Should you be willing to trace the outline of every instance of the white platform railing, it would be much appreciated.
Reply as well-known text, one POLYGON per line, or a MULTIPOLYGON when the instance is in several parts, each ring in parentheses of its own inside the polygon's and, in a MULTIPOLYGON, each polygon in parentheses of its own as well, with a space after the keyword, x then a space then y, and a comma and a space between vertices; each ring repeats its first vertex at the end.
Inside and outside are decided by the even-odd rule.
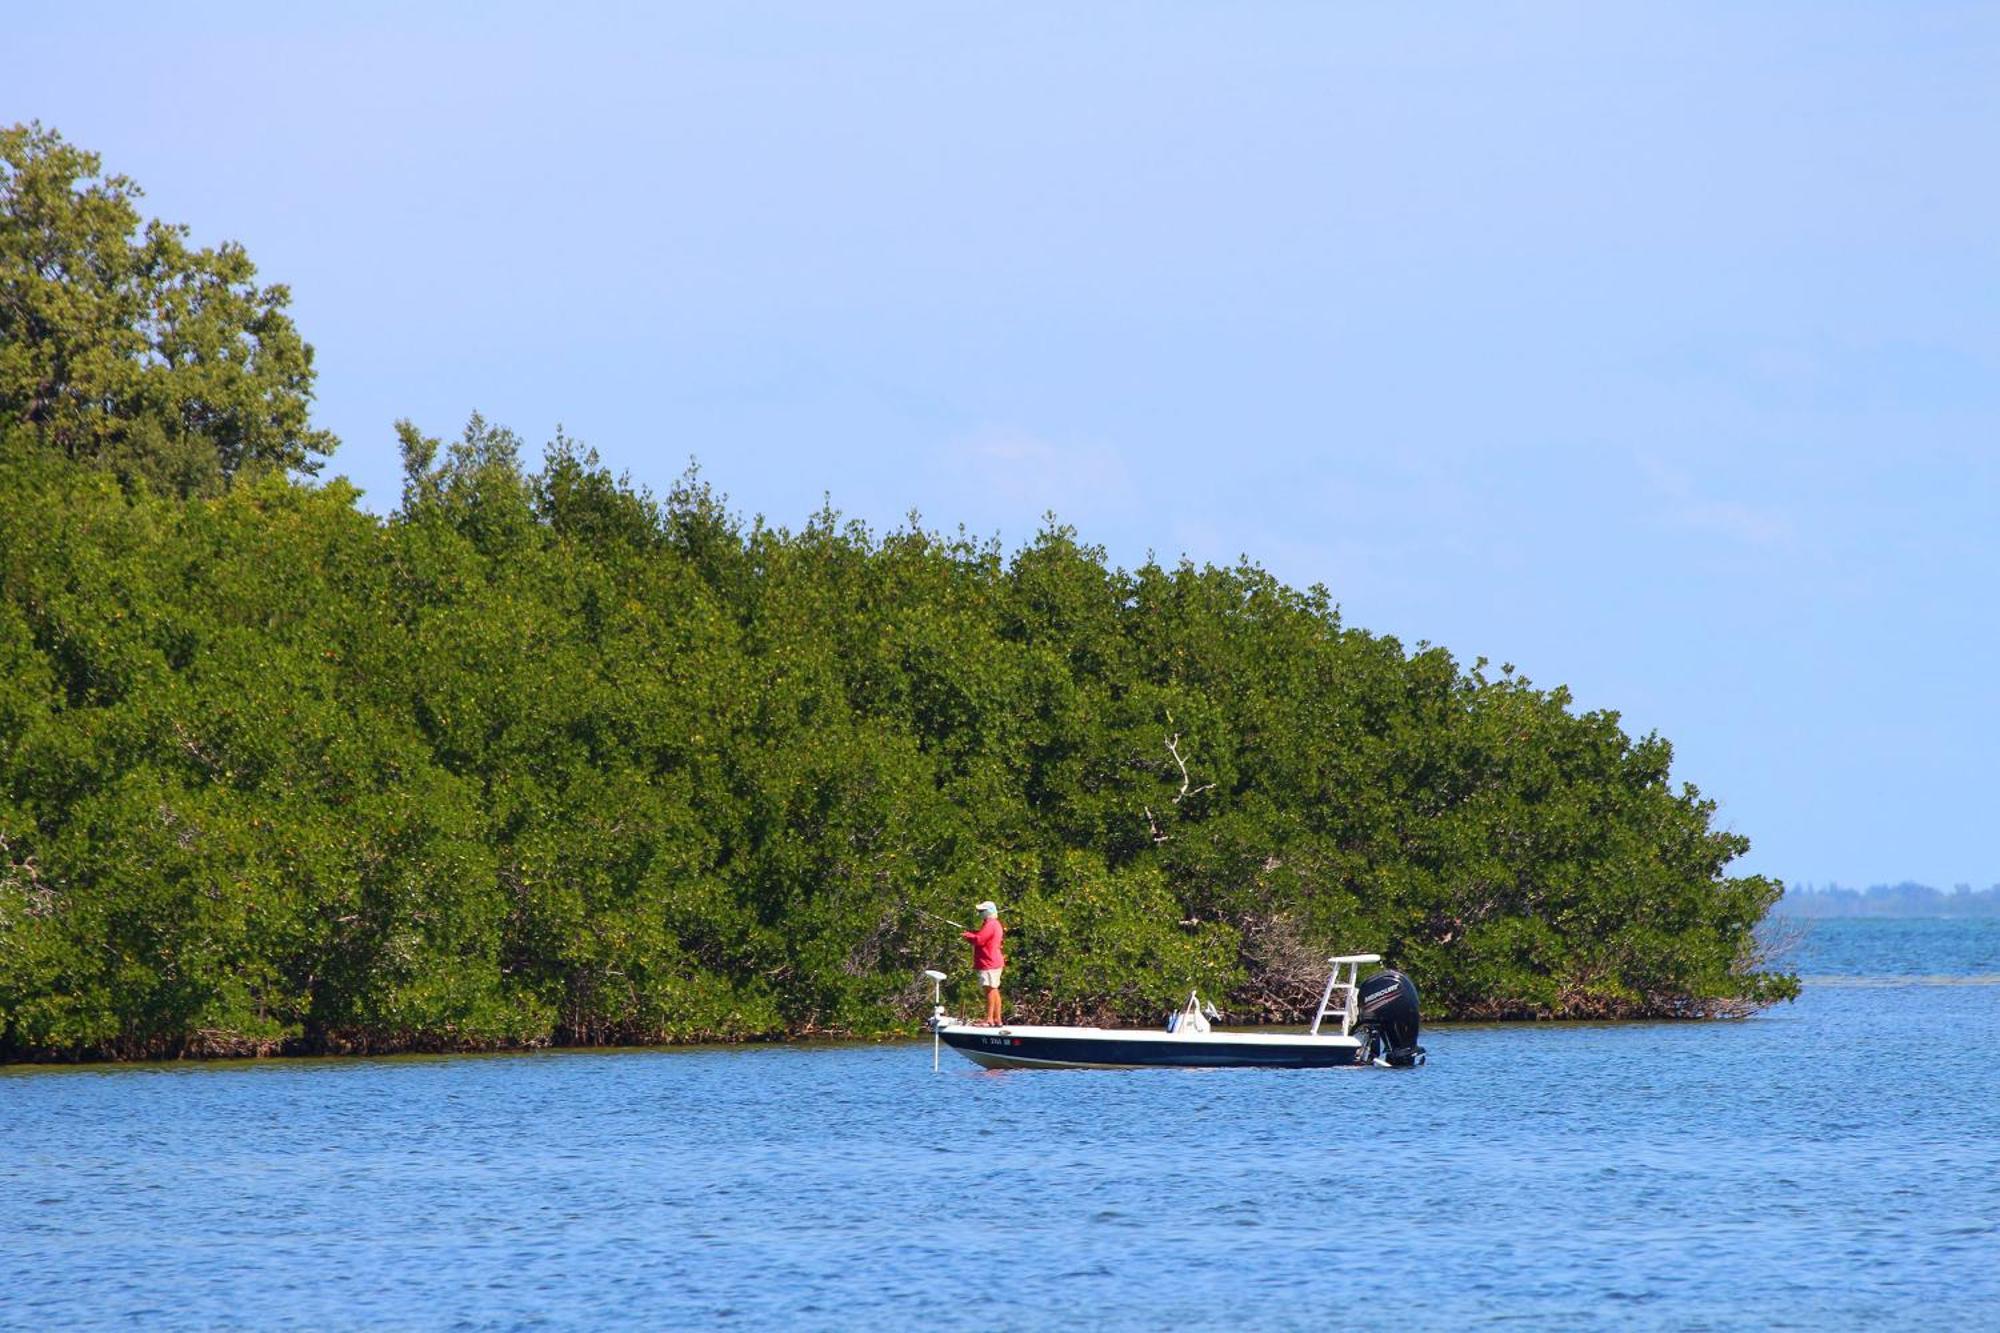
POLYGON ((1341 1019, 1341 1036, 1350 1035, 1357 1016, 1359 970, 1362 965, 1381 962, 1381 955, 1365 954, 1336 956, 1328 959, 1332 969, 1310 1032, 1315 1036, 1320 1035, 1322 1025, 1327 1016, 1336 1011, 1336 995, 1341 1019))

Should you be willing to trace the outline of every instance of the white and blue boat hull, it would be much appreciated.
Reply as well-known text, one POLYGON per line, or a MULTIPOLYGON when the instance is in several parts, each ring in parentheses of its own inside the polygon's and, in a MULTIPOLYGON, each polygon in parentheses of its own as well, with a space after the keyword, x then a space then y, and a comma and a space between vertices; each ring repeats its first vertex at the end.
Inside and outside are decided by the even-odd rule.
POLYGON ((998 1027, 948 1023, 937 1029, 943 1043, 985 1068, 1218 1068, 1251 1067, 1296 1069, 1356 1066, 1368 1062, 1363 1042, 1354 1036, 1231 1032, 1179 1033, 1062 1026, 1019 1025, 998 1027))

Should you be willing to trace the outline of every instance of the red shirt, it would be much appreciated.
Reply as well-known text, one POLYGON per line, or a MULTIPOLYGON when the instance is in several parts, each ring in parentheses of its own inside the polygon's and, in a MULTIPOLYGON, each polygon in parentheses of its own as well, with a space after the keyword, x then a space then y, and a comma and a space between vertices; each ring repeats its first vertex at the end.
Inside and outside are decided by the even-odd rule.
POLYGON ((1006 964, 1001 946, 1004 930, 998 917, 986 919, 977 931, 962 931, 963 936, 974 943, 974 970, 985 970, 1002 968, 1006 964))

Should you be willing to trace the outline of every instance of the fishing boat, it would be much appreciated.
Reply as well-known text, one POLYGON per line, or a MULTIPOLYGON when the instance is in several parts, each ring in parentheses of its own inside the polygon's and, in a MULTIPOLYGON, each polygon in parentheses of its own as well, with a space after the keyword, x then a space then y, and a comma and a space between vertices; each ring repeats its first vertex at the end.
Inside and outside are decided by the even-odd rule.
POLYGON ((1160 1030, 1120 1029, 1080 1026, 971 1024, 949 1016, 941 1000, 942 973, 926 973, 939 987, 930 1024, 934 1038, 985 1068, 1216 1068, 1223 1067, 1312 1068, 1364 1066, 1407 1067, 1423 1064, 1425 1052, 1419 1044, 1419 997, 1414 983, 1400 971, 1384 968, 1361 981, 1361 968, 1381 962, 1379 954, 1330 957, 1331 970, 1316 1016, 1307 1032, 1219 1031, 1212 1024, 1220 1016, 1194 993, 1160 1030))

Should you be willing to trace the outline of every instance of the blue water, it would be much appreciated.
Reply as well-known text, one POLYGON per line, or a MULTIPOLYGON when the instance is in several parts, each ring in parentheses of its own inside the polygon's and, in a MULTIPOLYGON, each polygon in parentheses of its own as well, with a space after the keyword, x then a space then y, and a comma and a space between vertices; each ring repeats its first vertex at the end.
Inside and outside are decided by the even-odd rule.
POLYGON ((2000 984, 2000 917, 1988 918, 1831 919, 1774 925, 1775 931, 1797 930, 1801 937, 1783 965, 1808 981, 1832 984, 1864 984, 1917 977, 2000 984))
POLYGON ((1745 1022, 1702 1025, 1477 1025, 1428 1030, 1432 1063, 1421 1071, 981 1072, 918 1044, 0 1071, 0 1326, 234 1327, 710 1325, 816 1327, 1590 1327, 1699 1329, 1862 1327, 1909 1321, 1971 1329, 2000 1327, 2000 940, 1992 922, 1819 922, 1795 963, 1812 981, 1801 1001, 1745 1022))

